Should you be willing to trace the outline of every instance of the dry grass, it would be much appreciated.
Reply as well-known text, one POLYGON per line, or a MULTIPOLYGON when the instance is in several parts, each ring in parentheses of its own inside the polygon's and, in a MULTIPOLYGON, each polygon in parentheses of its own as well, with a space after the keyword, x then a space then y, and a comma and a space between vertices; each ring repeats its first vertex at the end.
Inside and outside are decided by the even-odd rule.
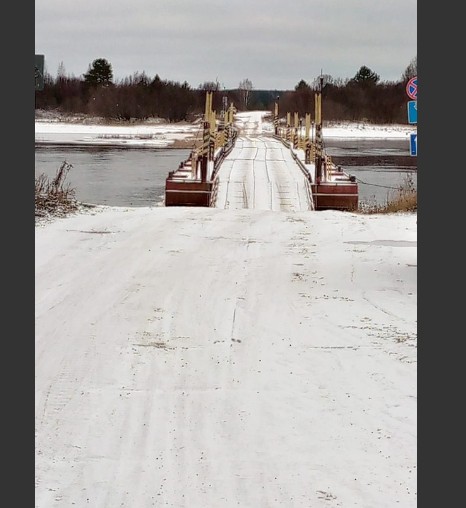
POLYGON ((35 214, 36 218, 40 218, 52 216, 64 216, 79 209, 79 205, 75 198, 75 190, 71 188, 69 184, 65 183, 67 173, 72 168, 65 160, 57 171, 55 178, 51 180, 44 174, 39 175, 35 180, 35 214))
POLYGON ((385 204, 381 205, 375 205, 367 204, 360 207, 359 212, 366 214, 394 213, 399 212, 417 212, 417 192, 411 175, 407 174, 404 181, 392 196, 388 196, 385 204))

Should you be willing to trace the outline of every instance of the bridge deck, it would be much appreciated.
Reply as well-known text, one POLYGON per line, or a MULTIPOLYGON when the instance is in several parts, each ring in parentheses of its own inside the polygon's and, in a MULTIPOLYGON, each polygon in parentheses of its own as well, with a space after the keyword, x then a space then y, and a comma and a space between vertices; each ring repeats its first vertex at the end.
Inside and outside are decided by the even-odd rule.
POLYGON ((294 159, 289 149, 280 142, 272 137, 260 136, 241 136, 236 140, 235 147, 222 163, 216 177, 218 186, 216 198, 213 205, 217 208, 230 209, 252 209, 286 211, 302 211, 314 209, 307 179, 294 159))
POLYGON ((313 160, 302 148, 293 148, 291 143, 273 134, 273 130, 263 129, 262 117, 249 113, 236 120, 236 128, 239 133, 234 143, 226 150, 219 148, 219 156, 208 160, 206 174, 202 175, 197 164, 193 166, 190 160, 183 162, 177 170, 170 173, 166 181, 165 206, 207 206, 225 209, 252 209, 282 211, 298 211, 331 209, 350 210, 358 209, 358 186, 354 179, 333 164, 325 154, 325 167, 317 179, 315 163, 305 163, 305 159, 313 160))

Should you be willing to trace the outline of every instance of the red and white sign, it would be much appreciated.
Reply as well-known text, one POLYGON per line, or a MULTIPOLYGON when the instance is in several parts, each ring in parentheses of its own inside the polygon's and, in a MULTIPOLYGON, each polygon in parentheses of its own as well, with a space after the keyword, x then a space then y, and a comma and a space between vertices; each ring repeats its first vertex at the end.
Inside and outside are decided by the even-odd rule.
POLYGON ((417 76, 412 78, 407 82, 406 89, 407 94, 411 99, 416 100, 417 98, 417 76))

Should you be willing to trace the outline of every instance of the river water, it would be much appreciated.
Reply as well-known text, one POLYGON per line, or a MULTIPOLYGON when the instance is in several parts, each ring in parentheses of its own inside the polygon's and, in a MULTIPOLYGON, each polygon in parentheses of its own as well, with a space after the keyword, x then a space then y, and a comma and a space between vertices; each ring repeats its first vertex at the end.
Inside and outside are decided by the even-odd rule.
POLYGON ((345 172, 355 176, 358 183, 359 197, 360 204, 364 203, 368 205, 384 205, 398 194, 400 187, 417 190, 417 158, 410 155, 409 140, 397 139, 386 140, 374 139, 359 139, 355 140, 343 139, 328 139, 325 144, 325 150, 331 156, 334 163, 341 165, 345 172))
MULTIPOLYGON (((35 145, 35 177, 44 174, 50 178, 54 177, 61 165, 65 162, 71 166, 66 175, 65 183, 75 190, 75 196, 77 200, 84 203, 117 206, 154 206, 163 204, 165 188, 165 180, 169 172, 175 170, 183 160, 188 158, 190 149, 152 149, 87 146, 35 145)), ((347 173, 354 175, 359 183, 359 203, 383 205, 391 198, 400 186, 411 185, 417 189, 417 158, 409 155, 409 140, 369 140, 327 139, 325 149, 335 163, 340 165, 347 173)))

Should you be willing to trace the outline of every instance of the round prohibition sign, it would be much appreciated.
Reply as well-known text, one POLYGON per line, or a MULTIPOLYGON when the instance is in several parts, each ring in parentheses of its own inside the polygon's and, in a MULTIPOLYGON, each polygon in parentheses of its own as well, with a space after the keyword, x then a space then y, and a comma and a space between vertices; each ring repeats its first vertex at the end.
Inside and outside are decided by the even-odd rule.
POLYGON ((406 89, 407 94, 411 99, 416 100, 417 98, 417 76, 412 78, 407 82, 406 89))

